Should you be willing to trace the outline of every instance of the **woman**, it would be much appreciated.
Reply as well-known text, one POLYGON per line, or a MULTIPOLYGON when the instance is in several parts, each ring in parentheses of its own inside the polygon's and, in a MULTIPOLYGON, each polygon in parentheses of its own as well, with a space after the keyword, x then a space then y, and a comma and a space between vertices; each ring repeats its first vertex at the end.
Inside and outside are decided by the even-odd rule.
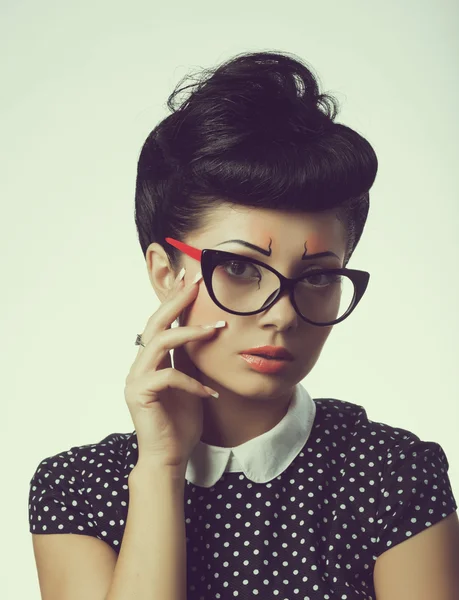
POLYGON ((98 443, 72 448, 41 461, 31 481, 29 519, 43 598, 174 599, 242 598, 407 598, 407 586, 418 600, 426 597, 431 585, 440 600, 452 599, 455 571, 444 562, 429 569, 441 551, 450 557, 458 550, 457 508, 448 477, 448 461, 439 443, 422 441, 410 431, 371 421, 362 406, 336 399, 312 399, 300 382, 311 372, 334 325, 349 317, 361 301, 369 281, 369 272, 346 268, 364 228, 377 167, 375 151, 360 134, 334 121, 338 110, 335 99, 320 92, 314 75, 302 62, 287 54, 265 52, 239 55, 198 81, 180 107, 173 104, 180 88, 168 99, 172 113, 149 134, 138 161, 135 219, 150 281, 161 303, 136 341, 140 349, 126 379, 125 396, 136 431, 109 435, 98 443))

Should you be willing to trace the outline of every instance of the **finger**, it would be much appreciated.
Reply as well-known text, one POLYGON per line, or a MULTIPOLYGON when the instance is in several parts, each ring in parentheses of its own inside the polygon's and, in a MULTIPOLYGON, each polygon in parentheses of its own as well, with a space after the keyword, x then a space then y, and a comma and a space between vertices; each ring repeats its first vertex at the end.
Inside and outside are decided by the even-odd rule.
POLYGON ((179 346, 171 352, 173 359, 173 367, 177 370, 186 374, 200 381, 200 372, 190 357, 186 350, 184 346, 179 346))
POLYGON ((168 299, 164 301, 155 313, 150 316, 141 339, 146 344, 161 331, 169 329, 171 325, 178 317, 185 307, 195 300, 199 291, 199 285, 201 280, 195 283, 184 285, 181 281, 175 293, 168 299))
MULTIPOLYGON (((197 281, 193 281, 185 287, 183 275, 185 274, 183 268, 176 280, 176 288, 173 294, 161 304, 157 311, 151 315, 142 334, 142 341, 146 348, 151 339, 157 337, 158 333, 164 330, 170 330, 173 322, 178 319, 185 306, 189 304, 196 298, 199 288, 199 284, 203 277, 197 281)), ((137 354, 133 368, 143 354, 145 347, 140 345, 137 354)), ((165 355, 162 368, 169 367, 171 363, 169 355, 165 355)))
POLYGON ((161 392, 167 389, 179 389, 194 395, 209 397, 209 392, 205 386, 195 379, 184 373, 173 369, 165 369, 152 373, 147 373, 136 379, 135 382, 126 387, 126 401, 128 405, 135 406, 140 403, 145 406, 159 400, 161 392))
POLYGON ((204 327, 196 326, 187 326, 162 331, 148 342, 140 355, 139 354, 131 367, 129 376, 137 377, 148 371, 152 370, 164 369, 164 365, 161 364, 164 359, 168 357, 167 367, 170 363, 169 352, 173 349, 177 348, 191 341, 205 340, 214 336, 215 328, 204 329, 204 327))
MULTIPOLYGON (((179 291, 183 291, 184 287, 184 281, 183 277, 186 270, 182 269, 175 281, 174 285, 166 298, 157 310, 149 318, 142 334, 142 341, 145 346, 160 330, 165 329, 170 329, 172 324, 178 317, 176 313, 180 314, 183 308, 177 308, 177 299, 171 307, 170 303, 172 298, 176 298, 179 291), (165 315, 163 311, 167 311, 165 316, 161 319, 161 314, 165 315)), ((182 295, 179 297, 191 303, 195 296, 182 295)), ((143 352, 144 346, 139 345, 136 360, 143 352)), ((191 293, 197 293, 198 285, 192 285, 190 288, 191 293)))
POLYGON ((182 268, 175 279, 174 280, 173 284, 169 290, 167 296, 166 295, 166 300, 176 293, 176 291, 182 287, 183 287, 184 280, 185 274, 185 268, 182 268))

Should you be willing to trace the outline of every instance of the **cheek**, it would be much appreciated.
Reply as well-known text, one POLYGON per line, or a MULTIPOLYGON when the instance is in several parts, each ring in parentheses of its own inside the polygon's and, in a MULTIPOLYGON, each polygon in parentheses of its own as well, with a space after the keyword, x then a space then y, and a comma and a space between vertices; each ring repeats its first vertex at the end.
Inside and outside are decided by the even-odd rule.
MULTIPOLYGON (((227 328, 230 324, 229 317, 233 316, 215 305, 204 288, 198 295, 195 301, 183 311, 180 320, 180 326, 197 326, 215 323, 218 321, 223 320, 227 322, 227 328)), ((201 372, 211 376, 220 363, 222 357, 216 352, 215 343, 226 333, 225 328, 217 330, 212 337, 204 341, 188 342, 184 347, 184 349, 190 359, 201 372)))
POLYGON ((327 340, 330 333, 331 333, 332 327, 316 327, 312 326, 311 336, 310 334, 311 342, 311 347, 315 348, 320 353, 324 345, 327 340))
POLYGON ((309 368, 315 365, 321 353, 331 331, 332 327, 313 327, 311 330, 310 335, 307 336, 306 348, 307 348, 305 356, 309 368))
POLYGON ((192 304, 185 308, 181 315, 180 320, 181 325, 187 325, 191 326, 211 324, 223 319, 228 322, 228 319, 231 315, 218 307, 215 304, 209 296, 204 286, 202 286, 197 297, 192 304))

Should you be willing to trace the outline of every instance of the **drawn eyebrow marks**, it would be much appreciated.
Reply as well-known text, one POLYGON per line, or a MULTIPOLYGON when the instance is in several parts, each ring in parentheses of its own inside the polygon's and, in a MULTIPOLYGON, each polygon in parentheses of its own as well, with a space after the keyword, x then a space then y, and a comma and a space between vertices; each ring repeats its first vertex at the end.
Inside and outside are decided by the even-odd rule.
MULTIPOLYGON (((256 251, 266 256, 271 256, 272 252, 272 238, 270 238, 269 246, 267 250, 244 240, 236 239, 231 240, 227 240, 216 245, 218 246, 229 243, 237 243, 256 251)), ((334 252, 328 251, 312 254, 307 254, 307 240, 304 244, 304 252, 300 260, 309 260, 315 258, 319 258, 329 256, 333 256, 339 259, 339 258, 334 252)))

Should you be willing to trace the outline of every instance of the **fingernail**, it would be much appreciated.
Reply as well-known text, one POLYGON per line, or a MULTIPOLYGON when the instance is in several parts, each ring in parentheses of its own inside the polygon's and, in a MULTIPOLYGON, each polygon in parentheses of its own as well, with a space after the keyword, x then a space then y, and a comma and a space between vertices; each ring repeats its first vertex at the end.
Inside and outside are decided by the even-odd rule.
POLYGON ((217 323, 210 325, 201 326, 205 329, 218 328, 224 327, 226 324, 226 322, 225 321, 218 321, 217 323))
POLYGON ((219 395, 220 394, 211 388, 207 386, 203 386, 206 390, 207 391, 208 391, 210 395, 218 399, 219 395))
POLYGON ((181 281, 183 278, 185 274, 185 268, 183 267, 179 273, 176 279, 176 281, 177 283, 181 281))
POLYGON ((198 282, 202 277, 202 273, 199 271, 196 275, 192 282, 190 283, 194 284, 198 282))

